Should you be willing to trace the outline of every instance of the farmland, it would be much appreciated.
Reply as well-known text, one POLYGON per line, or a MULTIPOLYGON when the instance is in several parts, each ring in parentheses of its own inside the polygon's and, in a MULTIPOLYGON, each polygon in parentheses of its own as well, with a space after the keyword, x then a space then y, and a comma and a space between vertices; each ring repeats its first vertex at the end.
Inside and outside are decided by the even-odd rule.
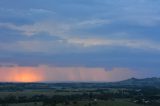
POLYGON ((155 87, 146 87, 132 86, 134 87, 128 86, 124 86, 116 85, 118 86, 113 86, 103 83, 1 83, 0 86, 0 106, 118 106, 159 106, 160 102, 160 89, 155 87))

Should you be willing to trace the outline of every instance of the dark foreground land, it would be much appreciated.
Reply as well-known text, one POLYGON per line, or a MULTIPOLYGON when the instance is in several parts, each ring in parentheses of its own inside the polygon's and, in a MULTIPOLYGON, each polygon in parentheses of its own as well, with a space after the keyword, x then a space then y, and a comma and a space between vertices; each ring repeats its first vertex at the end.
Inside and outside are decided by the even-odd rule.
POLYGON ((139 80, 134 78, 120 82, 114 83, 0 83, 0 106, 160 106, 160 87, 159 79, 155 78, 139 80))

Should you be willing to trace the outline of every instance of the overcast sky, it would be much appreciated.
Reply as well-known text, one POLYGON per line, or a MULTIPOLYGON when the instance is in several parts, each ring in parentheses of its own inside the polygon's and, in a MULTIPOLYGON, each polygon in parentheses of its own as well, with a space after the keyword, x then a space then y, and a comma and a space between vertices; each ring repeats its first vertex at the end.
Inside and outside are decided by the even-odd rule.
POLYGON ((29 78, 33 81, 116 81, 126 79, 132 77, 142 78, 147 77, 160 77, 160 7, 160 0, 0 0, 0 77, 1 75, 0 81, 26 81, 29 76, 26 79, 22 78, 17 79, 18 76, 29 73, 33 75, 37 74, 36 78, 29 78))

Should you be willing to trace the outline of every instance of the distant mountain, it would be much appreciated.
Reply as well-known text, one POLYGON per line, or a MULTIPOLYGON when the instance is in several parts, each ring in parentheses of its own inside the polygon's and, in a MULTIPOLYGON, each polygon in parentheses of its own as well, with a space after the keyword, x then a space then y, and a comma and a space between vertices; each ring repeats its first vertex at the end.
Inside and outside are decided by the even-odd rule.
POLYGON ((160 89, 160 78, 158 78, 152 77, 154 78, 149 78, 141 79, 133 78, 118 82, 112 83, 113 86, 134 86, 143 87, 148 86, 155 87, 159 87, 160 89))
POLYGON ((150 87, 148 88, 152 87, 151 88, 153 87, 160 88, 160 78, 156 78, 155 77, 151 78, 146 78, 142 79, 132 78, 125 80, 117 82, 109 82, 111 83, 103 82, 68 82, 52 83, 4 83, 6 82, 0 83, 0 91, 11 91, 16 90, 33 89, 45 89, 62 88, 78 88, 76 89, 83 88, 143 88, 150 87))

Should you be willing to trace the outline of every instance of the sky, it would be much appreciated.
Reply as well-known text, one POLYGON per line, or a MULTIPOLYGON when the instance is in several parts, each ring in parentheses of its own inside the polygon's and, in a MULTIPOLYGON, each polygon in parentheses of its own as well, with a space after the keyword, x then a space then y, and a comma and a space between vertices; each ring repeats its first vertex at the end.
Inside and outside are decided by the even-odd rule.
POLYGON ((64 82, 70 81, 81 82, 86 82, 90 81, 99 82, 107 82, 118 81, 134 77, 138 78, 155 77, 160 77, 160 72, 159 68, 160 62, 160 19, 160 0, 13 0, 15 1, 7 0, 0 0, 0 82, 64 82))

